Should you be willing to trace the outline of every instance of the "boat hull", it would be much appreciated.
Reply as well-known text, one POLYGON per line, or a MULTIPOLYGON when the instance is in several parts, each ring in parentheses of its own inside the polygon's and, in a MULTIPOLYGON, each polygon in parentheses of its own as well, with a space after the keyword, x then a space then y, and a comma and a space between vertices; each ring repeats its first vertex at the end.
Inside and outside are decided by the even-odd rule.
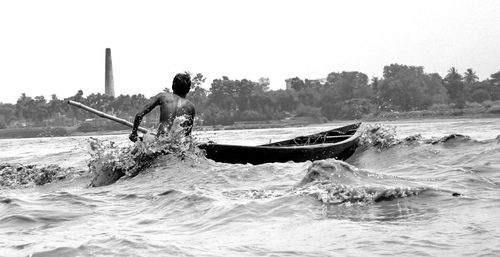
MULTIPOLYGON (((351 156, 355 151, 358 145, 359 139, 359 133, 356 131, 360 124, 353 124, 344 127, 312 135, 304 136, 309 138, 314 137, 318 138, 325 137, 333 132, 342 134, 346 134, 346 139, 332 143, 316 143, 317 139, 315 140, 315 144, 297 145, 293 145, 294 139, 260 146, 247 146, 219 144, 208 143, 199 145, 199 148, 206 151, 206 157, 217 162, 251 164, 259 164, 277 162, 286 162, 290 161, 297 162, 301 162, 332 158, 340 160, 345 160, 351 156)), ((304 137, 297 137, 296 139, 303 139, 304 137)))

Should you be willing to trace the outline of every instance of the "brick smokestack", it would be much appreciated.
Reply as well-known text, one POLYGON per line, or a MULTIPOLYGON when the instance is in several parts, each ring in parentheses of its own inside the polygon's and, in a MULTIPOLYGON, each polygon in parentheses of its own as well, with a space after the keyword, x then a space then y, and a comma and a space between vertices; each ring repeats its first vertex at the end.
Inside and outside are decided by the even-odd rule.
POLYGON ((105 71, 105 94, 111 96, 115 96, 114 84, 113 73, 112 65, 111 52, 110 48, 106 48, 105 71))

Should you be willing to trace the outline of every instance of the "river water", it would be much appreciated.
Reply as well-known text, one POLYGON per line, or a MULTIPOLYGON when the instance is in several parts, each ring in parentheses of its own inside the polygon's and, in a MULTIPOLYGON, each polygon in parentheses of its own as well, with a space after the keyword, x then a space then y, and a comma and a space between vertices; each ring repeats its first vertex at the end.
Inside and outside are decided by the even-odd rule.
MULTIPOLYGON (((0 139, 0 163, 13 163, 45 165, 54 164, 71 170, 81 175, 40 186, 6 187, 0 188, 0 256, 371 256, 386 255, 409 256, 500 256, 500 127, 500 119, 433 119, 428 120, 379 122, 386 131, 395 131, 385 139, 402 142, 398 144, 365 144, 347 161, 326 160, 314 162, 253 165, 215 163, 202 157, 190 158, 165 157, 133 178, 126 178, 108 186, 88 188, 91 176, 88 172, 88 137, 17 139, 0 139), (310 168, 331 177, 307 184, 298 186, 310 168), (462 134, 471 138, 456 137, 449 140, 443 139, 452 134, 462 134)), ((212 140, 221 143, 255 145, 321 131, 348 124, 344 122, 296 128, 195 132, 200 141, 212 140)), ((126 135, 98 136, 121 145, 130 145, 126 135)))

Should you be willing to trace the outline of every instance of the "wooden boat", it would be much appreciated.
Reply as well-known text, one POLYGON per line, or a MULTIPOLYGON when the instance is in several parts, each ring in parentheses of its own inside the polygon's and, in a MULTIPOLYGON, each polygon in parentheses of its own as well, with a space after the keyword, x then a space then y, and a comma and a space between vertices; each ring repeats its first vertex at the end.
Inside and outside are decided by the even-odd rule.
MULTIPOLYGON (((345 160, 351 156, 355 151, 358 145, 360 133, 358 129, 361 123, 357 123, 311 135, 305 136, 301 136, 288 140, 257 146, 243 146, 208 143, 198 145, 198 147, 206 151, 206 157, 218 162, 252 164, 258 164, 276 162, 285 162, 292 161, 297 162, 312 161, 321 159, 334 158, 341 160, 345 160)), ((133 127, 132 123, 96 110, 80 103, 69 100, 68 104, 72 105, 95 114, 101 117, 106 118, 127 126, 133 127)), ((144 133, 149 133, 145 128, 139 127, 138 130, 144 133)))
POLYGON ((358 123, 306 136, 300 136, 292 139, 256 146, 247 146, 209 143, 200 144, 198 147, 206 151, 206 157, 217 162, 251 164, 257 164, 277 162, 285 162, 292 161, 297 162, 312 161, 321 159, 334 158, 341 160, 345 160, 351 156, 355 151, 358 145, 360 133, 358 129, 361 123, 358 123))

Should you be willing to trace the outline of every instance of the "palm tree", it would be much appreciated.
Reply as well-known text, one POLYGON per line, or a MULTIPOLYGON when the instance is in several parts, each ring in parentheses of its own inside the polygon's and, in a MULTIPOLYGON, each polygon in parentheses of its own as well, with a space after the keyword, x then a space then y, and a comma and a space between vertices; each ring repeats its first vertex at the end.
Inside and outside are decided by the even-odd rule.
POLYGON ((454 103, 456 108, 460 108, 461 110, 464 106, 465 102, 465 89, 464 84, 462 81, 462 77, 458 72, 457 68, 451 67, 453 68, 450 68, 444 80, 444 85, 447 90, 448 95, 451 102, 454 103))
POLYGON ((446 81, 451 81, 462 80, 462 76, 458 73, 458 71, 455 67, 451 67, 448 71, 448 73, 445 78, 446 81))
POLYGON ((467 85, 471 85, 478 81, 479 78, 478 77, 476 74, 477 73, 470 68, 464 73, 464 79, 467 85))

